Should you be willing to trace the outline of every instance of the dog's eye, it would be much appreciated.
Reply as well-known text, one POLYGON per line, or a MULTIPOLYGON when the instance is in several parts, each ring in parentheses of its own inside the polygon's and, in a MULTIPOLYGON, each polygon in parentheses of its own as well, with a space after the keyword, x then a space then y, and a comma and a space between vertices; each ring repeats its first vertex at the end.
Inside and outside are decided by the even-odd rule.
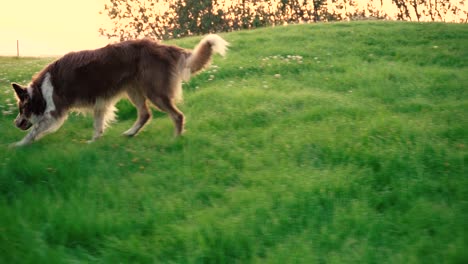
POLYGON ((20 105, 19 109, 21 114, 25 114, 29 112, 30 111, 29 106, 30 106, 30 102, 29 101, 25 101, 25 102, 20 103, 20 105))

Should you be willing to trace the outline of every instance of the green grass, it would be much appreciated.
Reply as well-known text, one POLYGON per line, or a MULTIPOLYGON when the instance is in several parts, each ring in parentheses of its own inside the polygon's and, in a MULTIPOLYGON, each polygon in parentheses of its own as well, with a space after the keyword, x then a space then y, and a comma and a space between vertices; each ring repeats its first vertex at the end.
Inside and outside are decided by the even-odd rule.
MULTIPOLYGON (((51 59, 0 58, 0 111, 0 130, 0 263, 468 263, 468 213, 467 143, 468 26, 459 24, 376 22, 355 22, 289 26, 222 34, 232 45, 226 59, 215 57, 214 66, 184 85, 184 102, 180 107, 187 116, 187 133, 181 138, 173 138, 173 125, 166 115, 158 114, 140 135, 130 140, 119 135, 133 124, 136 112, 127 101, 119 102, 119 119, 97 143, 85 144, 92 134, 92 117, 72 115, 60 130, 25 148, 9 149, 9 144, 22 138, 24 134, 11 124, 17 110, 10 105, 14 100, 9 82, 26 82, 51 59)), ((201 38, 195 37, 171 42, 188 48, 193 47, 201 38)))

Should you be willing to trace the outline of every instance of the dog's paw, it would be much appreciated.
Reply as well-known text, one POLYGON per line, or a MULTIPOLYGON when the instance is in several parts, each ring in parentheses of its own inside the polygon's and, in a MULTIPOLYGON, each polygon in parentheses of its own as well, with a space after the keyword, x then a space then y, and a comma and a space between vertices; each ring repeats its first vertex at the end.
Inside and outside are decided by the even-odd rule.
POLYGON ((21 147, 26 145, 28 144, 22 141, 17 142, 13 143, 8 146, 10 149, 21 147))
POLYGON ((186 129, 182 129, 181 131, 175 131, 174 133, 174 137, 178 138, 179 137, 183 137, 184 135, 187 131, 186 129))
POLYGON ((91 144, 97 141, 99 138, 94 138, 94 137, 91 139, 86 141, 87 144, 91 144))
POLYGON ((96 134, 89 140, 86 142, 89 144, 93 143, 93 142, 97 141, 101 138, 102 134, 101 132, 100 134, 96 134))
POLYGON ((132 128, 122 133, 122 135, 128 137, 132 137, 136 135, 138 131, 138 130, 132 128))
POLYGON ((135 133, 130 133, 127 131, 123 133, 122 132, 122 136, 128 137, 132 137, 135 136, 135 133))

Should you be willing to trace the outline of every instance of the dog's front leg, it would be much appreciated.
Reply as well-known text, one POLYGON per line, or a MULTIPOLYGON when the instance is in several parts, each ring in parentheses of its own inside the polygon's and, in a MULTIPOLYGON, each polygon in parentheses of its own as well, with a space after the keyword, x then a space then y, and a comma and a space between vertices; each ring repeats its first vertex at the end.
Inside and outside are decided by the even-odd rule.
POLYGON ((104 131, 105 126, 104 122, 104 118, 101 116, 95 116, 94 123, 94 132, 93 136, 91 140, 88 140, 88 143, 91 143, 95 141, 101 137, 104 131))
POLYGON ((112 101, 108 101, 100 99, 98 99, 94 107, 94 133, 92 139, 87 142, 91 143, 99 139, 102 135, 104 131, 111 121, 112 122, 115 118, 115 113, 116 109, 114 106, 112 101))
POLYGON ((20 141, 12 144, 11 147, 19 147, 30 144, 34 141, 39 139, 48 133, 50 133, 56 131, 63 123, 65 119, 66 118, 63 118, 57 119, 50 116, 46 116, 40 120, 35 124, 27 135, 20 141))
POLYGON ((32 129, 21 141, 11 144, 10 147, 19 147, 30 144, 30 143, 34 141, 34 140, 37 136, 37 131, 36 127, 33 127, 32 129))

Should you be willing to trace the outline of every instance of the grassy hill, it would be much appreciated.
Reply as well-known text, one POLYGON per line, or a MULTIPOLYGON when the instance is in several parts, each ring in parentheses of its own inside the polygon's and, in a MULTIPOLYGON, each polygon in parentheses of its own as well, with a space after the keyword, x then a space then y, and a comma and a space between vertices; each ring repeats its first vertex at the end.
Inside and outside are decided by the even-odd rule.
MULTIPOLYGON (((0 58, 0 226, 0 263, 464 263, 468 262, 468 180, 465 168, 467 157, 468 26, 453 24, 378 22, 355 22, 289 26, 222 34, 232 45, 226 58, 215 57, 214 66, 184 85, 184 102, 180 107, 187 117, 187 133, 181 138, 173 138, 173 125, 165 114, 158 114, 142 133, 130 140, 119 135, 133 124, 137 113, 127 101, 119 102, 119 119, 97 143, 85 144, 92 134, 92 117, 72 115, 60 130, 25 148, 9 149, 8 144, 20 140, 25 134, 11 124, 16 112, 10 81, 25 83, 51 59, 23 58, 0 58)), ((171 42, 189 48, 193 47, 201 38, 195 37, 171 42)))

